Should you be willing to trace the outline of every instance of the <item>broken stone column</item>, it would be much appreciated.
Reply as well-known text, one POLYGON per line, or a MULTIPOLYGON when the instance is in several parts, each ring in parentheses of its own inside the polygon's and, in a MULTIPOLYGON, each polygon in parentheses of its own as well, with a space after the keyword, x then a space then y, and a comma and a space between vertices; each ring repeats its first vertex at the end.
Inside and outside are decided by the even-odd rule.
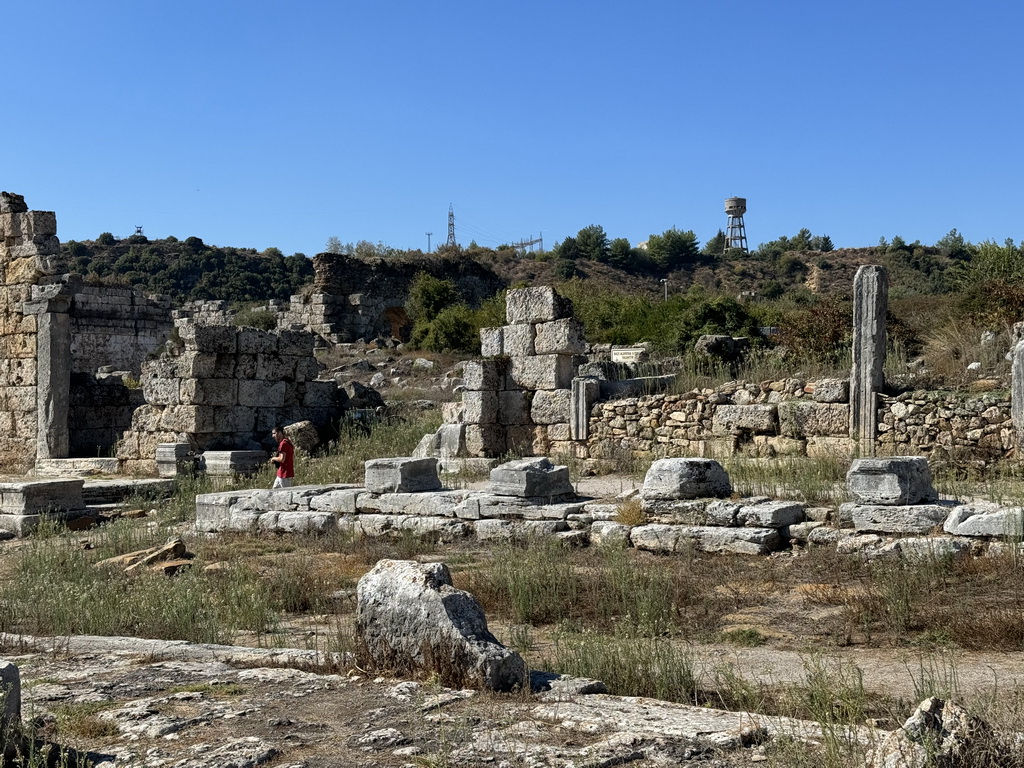
POLYGON ((68 312, 72 296, 65 292, 66 286, 57 283, 32 287, 32 299, 24 304, 25 314, 35 314, 37 331, 36 352, 37 386, 36 391, 37 417, 37 458, 63 458, 69 455, 68 419, 70 399, 71 323, 68 312))
POLYGON ((877 395, 884 386, 884 366, 886 350, 886 325, 888 290, 888 278, 883 266, 865 265, 858 269, 854 282, 852 367, 850 385, 851 419, 850 436, 859 442, 860 454, 870 456, 874 455, 875 442, 878 433, 877 412, 877 395))
POLYGON ((1024 445, 1024 339, 1016 343, 1012 352, 1011 405, 1011 417, 1016 433, 1018 447, 1024 445))
POLYGON ((571 387, 570 434, 572 440, 583 441, 589 439, 589 422, 591 405, 598 400, 600 391, 600 383, 598 379, 578 377, 573 379, 571 387))

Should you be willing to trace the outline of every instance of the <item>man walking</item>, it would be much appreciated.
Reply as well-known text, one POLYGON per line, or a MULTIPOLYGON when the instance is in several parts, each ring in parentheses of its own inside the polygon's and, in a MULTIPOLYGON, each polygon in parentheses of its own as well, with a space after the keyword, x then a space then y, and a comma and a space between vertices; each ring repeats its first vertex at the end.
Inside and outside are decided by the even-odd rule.
POLYGON ((294 475, 294 447, 281 426, 277 424, 272 433, 274 439, 278 444, 278 450, 270 459, 277 468, 276 476, 272 488, 288 488, 292 486, 294 475))

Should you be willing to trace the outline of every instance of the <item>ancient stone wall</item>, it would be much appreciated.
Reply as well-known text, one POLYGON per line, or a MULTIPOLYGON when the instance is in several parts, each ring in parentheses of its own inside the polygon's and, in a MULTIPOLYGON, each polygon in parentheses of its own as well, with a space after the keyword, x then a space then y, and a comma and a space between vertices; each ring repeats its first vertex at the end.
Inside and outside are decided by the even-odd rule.
POLYGON ((161 348, 172 331, 171 303, 168 298, 145 294, 137 289, 86 285, 75 290, 70 307, 72 373, 95 373, 103 366, 113 366, 119 370, 139 373, 142 362, 161 348))
POLYGON ((131 426, 119 444, 117 454, 125 471, 153 473, 156 468, 156 448, 159 443, 189 443, 197 453, 209 450, 257 450, 275 424, 308 420, 317 425, 329 425, 338 413, 335 401, 337 386, 333 381, 318 381, 319 364, 313 355, 313 336, 305 331, 264 332, 256 329, 186 324, 179 328, 181 346, 171 355, 143 363, 141 381, 146 404, 134 411, 131 426))
POLYGON ((468 302, 475 306, 504 287, 499 277, 486 267, 470 259, 433 255, 406 255, 388 259, 366 258, 343 254, 322 253, 314 257, 315 281, 310 294, 292 296, 290 305, 279 316, 279 327, 304 327, 334 343, 344 343, 381 336, 407 339, 409 320, 404 309, 409 297, 409 289, 418 274, 424 272, 440 279, 451 279, 468 302))
MULTIPOLYGON (((732 383, 682 394, 660 394, 595 403, 590 412, 588 451, 590 457, 612 459, 628 456, 726 456, 736 453, 765 457, 780 455, 853 456, 856 441, 849 437, 849 390, 846 380, 807 382, 795 378, 757 384, 732 383)), ((880 435, 874 448, 882 455, 924 455, 936 461, 994 461, 1011 455, 1015 437, 1008 394, 989 393, 966 397, 958 393, 917 391, 883 398, 877 414, 880 435)))

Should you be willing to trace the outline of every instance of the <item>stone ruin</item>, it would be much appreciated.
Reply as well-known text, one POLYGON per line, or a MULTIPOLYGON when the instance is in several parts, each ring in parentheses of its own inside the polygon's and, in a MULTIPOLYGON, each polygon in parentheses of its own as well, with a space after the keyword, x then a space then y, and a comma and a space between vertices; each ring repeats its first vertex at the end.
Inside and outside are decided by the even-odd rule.
POLYGON ((186 447, 189 452, 250 451, 265 459, 262 443, 276 423, 310 422, 316 425, 330 425, 340 415, 335 382, 317 380, 321 368, 313 355, 313 336, 305 331, 267 331, 223 325, 200 326, 189 323, 180 326, 180 344, 170 355, 142 363, 141 384, 146 403, 135 410, 131 424, 118 445, 117 456, 126 472, 151 473, 157 469, 157 454, 160 444, 176 444, 175 456, 186 447))

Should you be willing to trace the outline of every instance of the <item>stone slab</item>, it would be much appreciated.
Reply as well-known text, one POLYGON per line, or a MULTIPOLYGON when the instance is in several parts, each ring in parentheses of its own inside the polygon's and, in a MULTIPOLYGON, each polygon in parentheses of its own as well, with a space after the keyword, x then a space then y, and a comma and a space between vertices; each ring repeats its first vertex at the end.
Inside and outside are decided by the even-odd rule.
POLYGON ((433 458, 398 457, 369 460, 365 462, 365 474, 364 485, 370 493, 405 493, 440 490, 442 486, 437 473, 437 460, 433 458))

